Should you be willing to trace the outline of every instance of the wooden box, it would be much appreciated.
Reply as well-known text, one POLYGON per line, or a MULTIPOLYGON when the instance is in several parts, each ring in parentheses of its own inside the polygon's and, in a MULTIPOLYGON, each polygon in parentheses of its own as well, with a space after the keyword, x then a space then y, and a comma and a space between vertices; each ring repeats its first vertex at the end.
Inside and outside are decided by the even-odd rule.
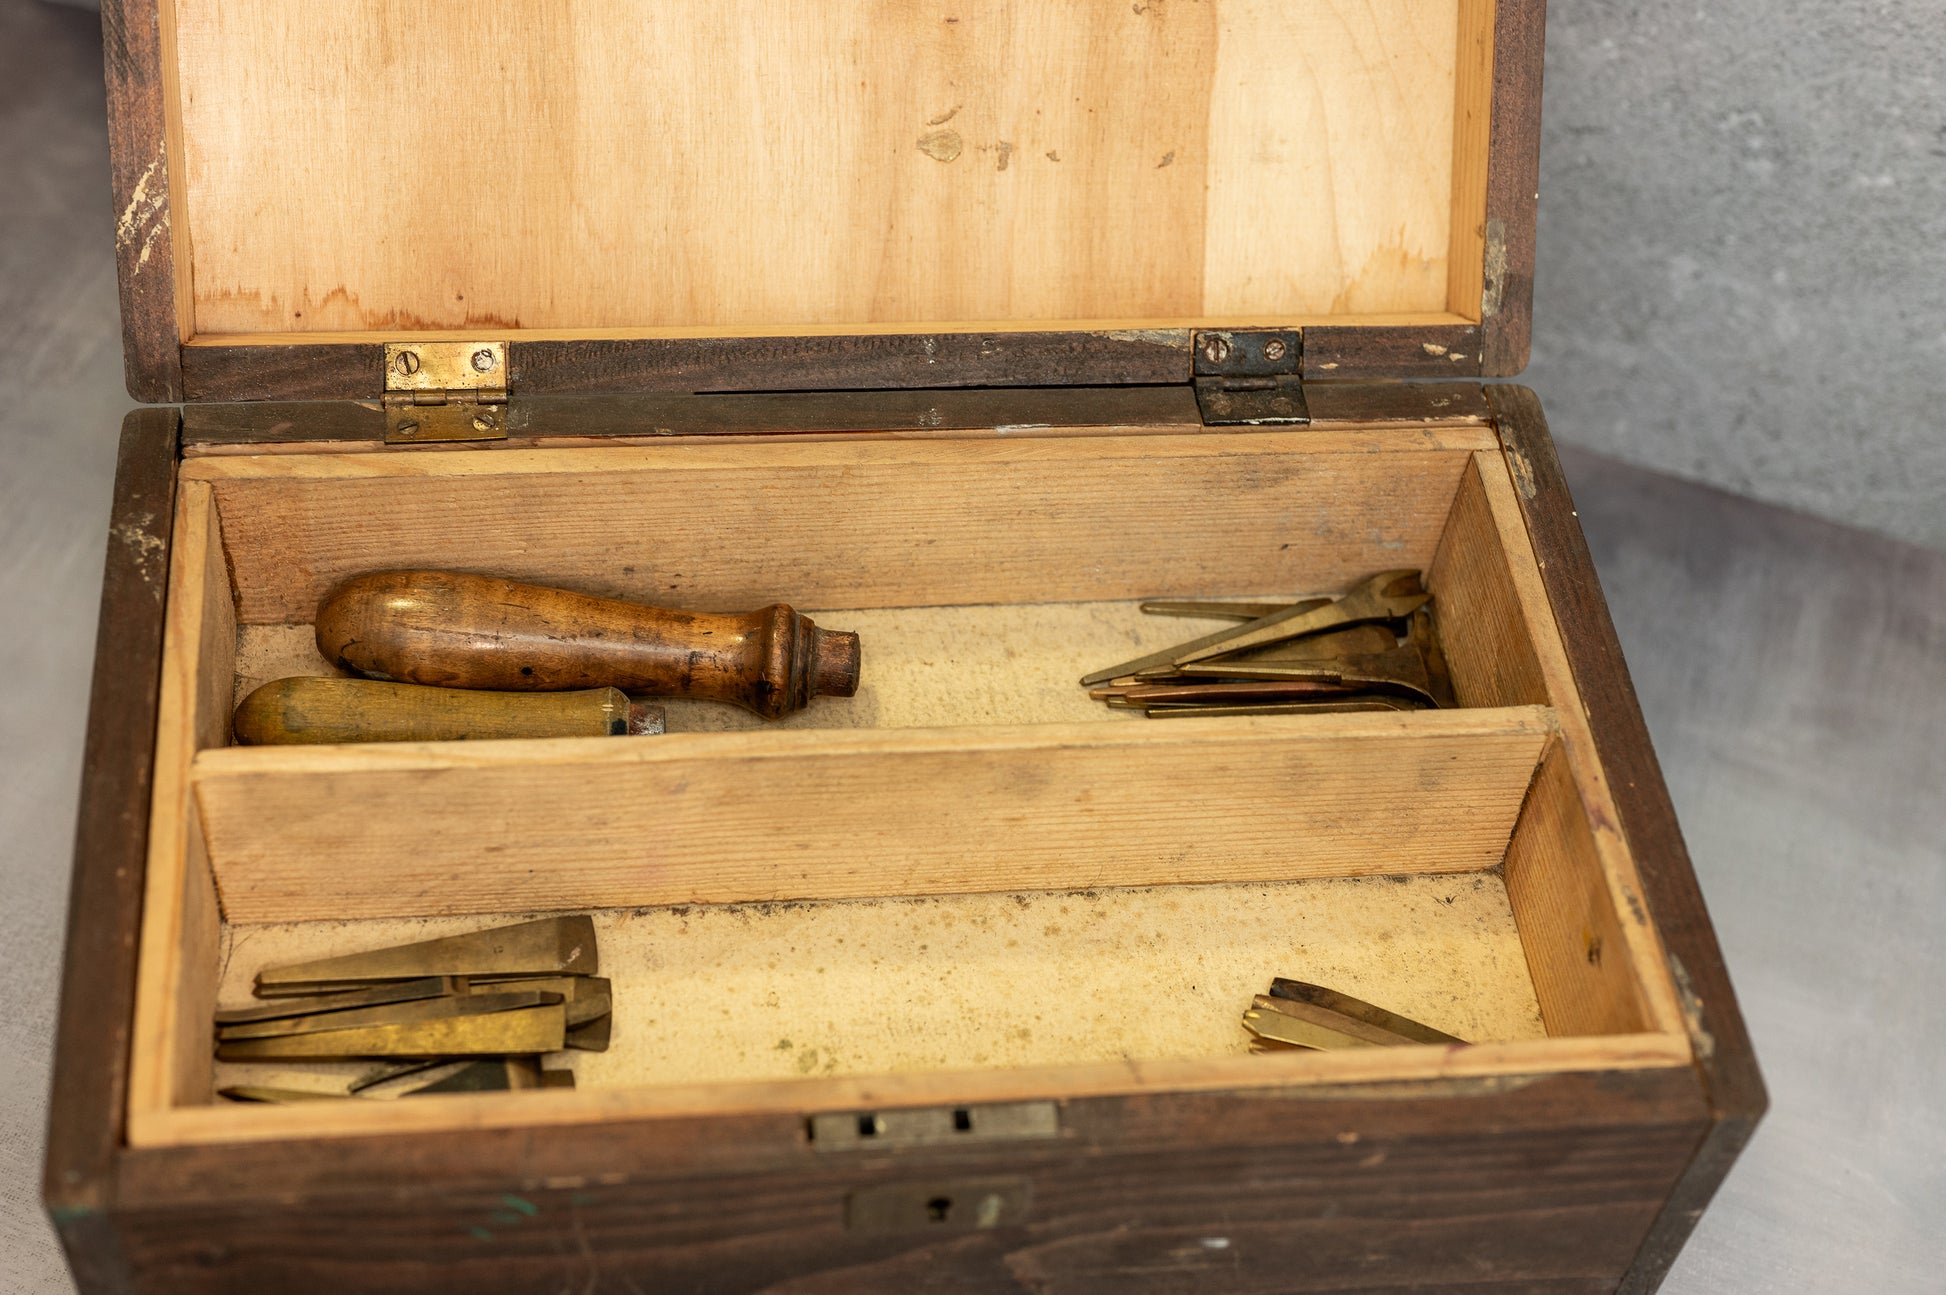
POLYGON ((1531 0, 1147 0, 1080 4, 316 3, 300 7, 110 0, 104 5, 130 390, 148 402, 125 423, 91 712, 46 1183, 47 1201, 86 1291, 1646 1291, 1654 1288, 1762 1111, 1763 1089, 1535 397, 1502 377, 1526 360, 1543 9, 1531 0), (307 627, 320 592, 346 573, 408 564, 463 568, 708 609, 784 599, 864 638, 865 690, 769 726, 675 703, 664 738, 231 748, 238 690, 283 673, 325 673, 307 627), (554 910, 595 912, 618 1001, 614 1049, 580 1057, 577 1090, 248 1108, 213 1098, 209 1011, 263 963, 554 910), (1431 712, 1145 720, 1092 707, 1073 679, 1178 630, 1135 613, 1139 597, 1296 594, 1399 566, 1425 569, 1461 706, 1431 712), (1322 980, 1449 1028, 1471 1046, 1250 1055, 1239 1012, 1278 973, 1322 980), (398 348, 433 358, 489 352, 488 375, 402 389, 398 348))

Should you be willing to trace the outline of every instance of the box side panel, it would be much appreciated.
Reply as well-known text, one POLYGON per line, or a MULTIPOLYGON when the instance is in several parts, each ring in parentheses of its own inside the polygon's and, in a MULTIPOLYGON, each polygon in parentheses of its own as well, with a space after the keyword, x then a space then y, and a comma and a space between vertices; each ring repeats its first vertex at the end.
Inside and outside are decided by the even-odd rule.
POLYGON ((1509 386, 1488 388, 1530 536, 1542 560, 1543 577, 1621 820, 1639 870, 1645 901, 1665 944, 1697 1061, 1711 1105, 1712 1125, 1696 1157, 1645 1243, 1622 1291, 1654 1291, 1768 1104, 1755 1058, 1596 575, 1537 397, 1529 389, 1509 386))
POLYGON ((80 1284, 88 1290, 116 1289, 118 1265, 106 1219, 114 1157, 121 1141, 149 800, 175 476, 176 410, 133 410, 124 421, 105 568, 81 795, 45 1166, 43 1194, 80 1284))
POLYGON ((1695 1146, 1705 1120, 1692 1071, 1671 1069, 1314 1090, 1100 1099, 1063 1104, 1058 1138, 1003 1143, 818 1152, 795 1116, 630 1124, 448 1136, 139 1151, 126 1160, 127 1216, 128 1244, 144 1290, 418 1291, 432 1287, 541 1292, 571 1289, 844 1292, 939 1290, 1067 1292, 1520 1291, 1609 1292, 1695 1146), (952 1208, 982 1191, 1015 1201, 990 1229, 955 1224, 952 1208), (907 1226, 863 1214, 860 1199, 915 1199, 921 1214, 907 1226))

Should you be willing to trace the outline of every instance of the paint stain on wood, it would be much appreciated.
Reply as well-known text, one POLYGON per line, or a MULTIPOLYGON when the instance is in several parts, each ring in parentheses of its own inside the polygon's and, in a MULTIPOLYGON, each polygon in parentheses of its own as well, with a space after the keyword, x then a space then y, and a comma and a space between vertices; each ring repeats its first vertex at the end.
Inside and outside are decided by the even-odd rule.
POLYGON ((964 141, 958 132, 951 130, 933 130, 919 138, 916 145, 919 150, 935 160, 944 163, 950 163, 959 157, 964 149, 964 141))

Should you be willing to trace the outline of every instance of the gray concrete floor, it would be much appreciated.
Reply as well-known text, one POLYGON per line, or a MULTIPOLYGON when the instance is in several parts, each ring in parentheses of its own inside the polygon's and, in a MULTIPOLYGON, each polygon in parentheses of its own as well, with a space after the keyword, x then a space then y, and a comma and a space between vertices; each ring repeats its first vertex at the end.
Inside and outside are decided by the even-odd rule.
MULTIPOLYGON (((1938 947, 1946 894, 1946 557, 1581 453, 1565 452, 1569 472, 1642 699, 1773 1091, 1773 1110, 1665 1285, 1669 1292, 1930 1292, 1946 1270, 1946 962, 1938 947)), ((124 409, 94 16, 0 0, 0 538, 0 842, 0 980, 10 991, 0 1023, 0 1290, 27 1293, 71 1290, 36 1197, 83 720, 116 433, 124 409)))

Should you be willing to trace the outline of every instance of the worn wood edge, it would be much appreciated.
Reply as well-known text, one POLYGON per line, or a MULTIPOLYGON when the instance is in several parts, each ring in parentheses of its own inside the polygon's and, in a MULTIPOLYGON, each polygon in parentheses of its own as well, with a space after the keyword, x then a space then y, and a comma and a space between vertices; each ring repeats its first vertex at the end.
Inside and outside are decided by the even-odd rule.
POLYGON ((1480 327, 1468 322, 1418 327, 1319 326, 1306 329, 1303 336, 1303 375, 1306 381, 1338 379, 1456 379, 1480 376, 1480 327))
POLYGON ((708 759, 846 760, 860 754, 991 753, 1083 747, 1249 747, 1298 739, 1323 743, 1397 737, 1549 737, 1557 731, 1554 710, 1545 706, 1440 710, 1184 718, 1163 725, 1083 722, 888 729, 782 729, 668 734, 654 742, 626 743, 603 738, 516 739, 462 742, 400 742, 306 746, 216 747, 195 754, 194 778, 274 773, 293 774, 479 768, 661 764, 686 764, 708 759))
POLYGON ((184 397, 179 345, 184 332, 179 319, 179 275, 187 275, 187 257, 179 268, 172 217, 172 172, 168 142, 171 111, 163 58, 164 6, 141 0, 104 0, 101 5, 111 184, 116 215, 115 242, 126 383, 131 398, 150 403, 174 402, 184 397))
POLYGON ((1467 315, 1447 311, 1270 316, 1142 317, 1048 320, 949 320, 836 324, 785 323, 738 325, 672 325, 643 327, 426 329, 237 333, 209 331, 187 339, 186 348, 354 344, 371 344, 377 340, 406 342, 465 341, 483 337, 511 342, 698 340, 733 338, 787 339, 843 336, 978 333, 1112 332, 1195 329, 1288 329, 1330 324, 1382 327, 1421 327, 1478 322, 1467 315))
POLYGON ((1222 1091, 1302 1099, 1313 1086, 1329 1099, 1346 1096, 1344 1085, 1434 1083, 1512 1076, 1681 1067, 1688 1053, 1679 1037, 1652 1033, 1598 1038, 1529 1040, 1509 1043, 1285 1054, 1176 1061, 1132 1061, 895 1076, 815 1078, 534 1093, 472 1094, 394 1102, 186 1107, 144 1112, 130 1120, 130 1145, 152 1147, 205 1143, 521 1128, 582 1123, 969 1104, 1040 1099, 1222 1091))
POLYGON ((183 345, 179 351, 181 400, 194 401, 376 400, 384 392, 383 343, 376 341, 366 343, 261 345, 242 347, 183 345))
MULTIPOLYGON (((902 464, 921 470, 940 463, 1065 461, 1093 461, 1104 452, 1075 438, 1028 433, 985 436, 913 437, 693 437, 642 445, 603 445, 599 463, 548 444, 479 452, 360 453, 335 447, 320 454, 264 453, 200 456, 182 466, 184 479, 216 483, 267 480, 525 476, 640 471, 679 473, 703 469, 746 468, 756 473, 779 466, 902 464)), ((1441 451, 1480 452, 1483 429, 1471 426, 1442 427, 1407 424, 1395 427, 1264 428, 1243 434, 1219 434, 1173 427, 1128 437, 1118 428, 1099 433, 1102 438, 1123 438, 1144 457, 1202 459, 1245 453, 1319 455, 1441 451)))
POLYGON ((1767 1092, 1625 663, 1614 625, 1536 394, 1525 387, 1506 385, 1487 388, 1521 510, 1542 562, 1542 577, 1569 650, 1569 660, 1604 763, 1610 768, 1619 828, 1632 844, 1643 889, 1642 900, 1658 925, 1681 998, 1684 1024, 1713 1117, 1697 1152, 1655 1223, 1619 1289, 1627 1295, 1646 1295, 1656 1289, 1768 1106, 1767 1092))
POLYGON ((1510 377, 1525 368, 1530 352, 1541 134, 1543 68, 1546 0, 1498 0, 1494 26, 1494 57, 1486 201, 1485 260, 1480 312, 1483 376, 1510 377))
POLYGON ((1640 902, 1642 883, 1627 836, 1619 828, 1614 798, 1600 748, 1595 744, 1591 721, 1541 574, 1546 559, 1536 551, 1516 501, 1517 489, 1500 454, 1481 452, 1473 464, 1510 560, 1509 565, 1549 696, 1554 699, 1562 747, 1594 839, 1596 853, 1651 1028, 1675 1032, 1682 1028, 1682 1009, 1657 927, 1640 902))
MULTIPOLYGON (((528 397, 509 403, 505 440, 467 444, 468 449, 534 448, 540 443, 650 443, 699 437, 843 435, 1130 435, 1205 431, 1191 387, 1154 385, 1134 387, 966 388, 913 391, 528 397)), ((184 454, 229 453, 258 446, 321 451, 337 443, 383 448, 386 416, 377 401, 268 401, 192 404, 182 413, 184 454)), ((1498 448, 1486 426, 1490 416, 1480 384, 1464 382, 1398 384, 1349 382, 1313 383, 1306 391, 1313 427, 1412 425, 1479 428, 1472 449, 1498 448)), ((411 446, 412 453, 453 446, 411 446)))
POLYGON ((189 838, 194 810, 190 778, 201 717, 197 712, 196 681, 203 667, 205 603, 214 593, 205 577, 209 563, 222 561, 213 490, 208 484, 184 481, 177 490, 174 542, 171 562, 154 742, 151 796, 145 807, 150 823, 130 1045, 131 1049, 127 1104, 131 1120, 145 1110, 165 1109, 174 1102, 180 1013, 183 1008, 183 925, 186 915, 184 884, 190 863, 189 838))
MULTIPOLYGON (((1190 379, 1189 327, 1091 331, 1014 331, 596 338, 510 342, 510 390, 517 396, 736 393, 1025 387, 1183 385, 1190 379)), ((180 398, 195 402, 325 400, 371 401, 383 392, 382 342, 265 341, 218 344, 204 337, 180 347, 180 398)), ((1407 323, 1313 324, 1302 329, 1307 377, 1354 379, 1455 379, 1480 375, 1480 326, 1458 316, 1407 323)))
POLYGON ((79 1287, 91 1292, 126 1288, 111 1217, 114 1167, 123 1137, 130 1019, 136 991, 136 952, 149 824, 149 800, 175 487, 176 410, 141 408, 124 417, 106 553, 84 757, 43 1168, 42 1196, 79 1287))

